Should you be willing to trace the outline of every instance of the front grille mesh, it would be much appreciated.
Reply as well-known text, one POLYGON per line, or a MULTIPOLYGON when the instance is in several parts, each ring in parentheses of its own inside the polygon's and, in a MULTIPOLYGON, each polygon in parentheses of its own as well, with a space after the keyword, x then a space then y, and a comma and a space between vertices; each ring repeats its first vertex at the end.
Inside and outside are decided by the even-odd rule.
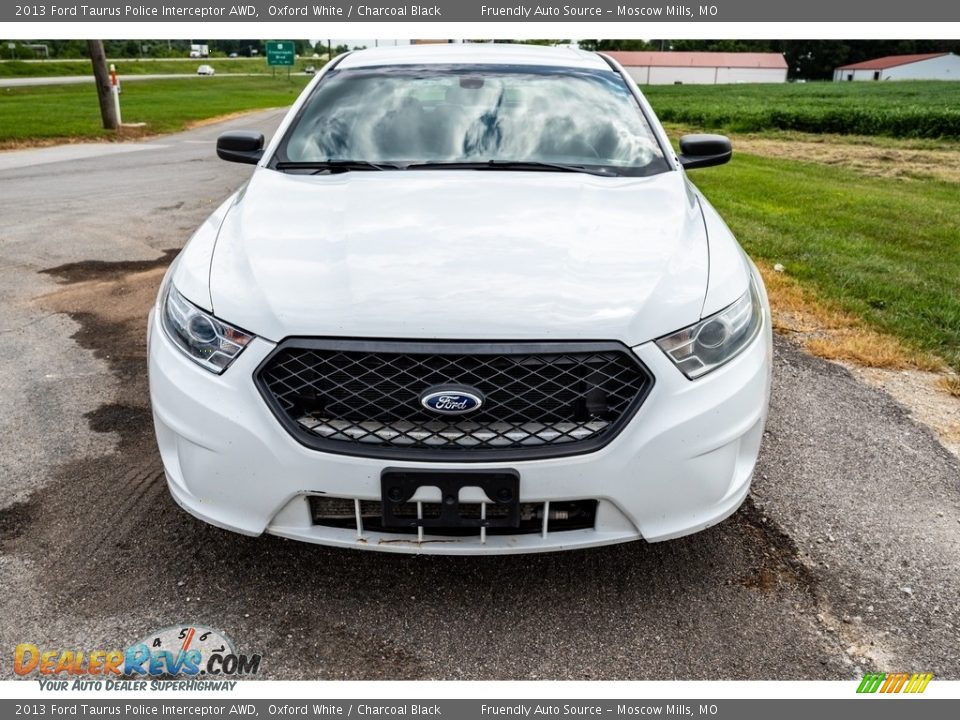
POLYGON ((314 443, 335 443, 338 448, 354 447, 358 453, 377 447, 414 451, 521 451, 525 449, 565 446, 610 436, 635 408, 653 382, 644 368, 627 349, 616 345, 559 347, 555 351, 531 352, 513 344, 506 352, 486 345, 481 351, 422 352, 353 350, 347 346, 321 347, 321 341, 290 341, 273 354, 259 371, 258 382, 274 409, 293 433, 310 437, 314 443), (447 385, 470 386, 485 395, 482 407, 468 415, 442 416, 421 406, 420 395, 430 387, 447 385))

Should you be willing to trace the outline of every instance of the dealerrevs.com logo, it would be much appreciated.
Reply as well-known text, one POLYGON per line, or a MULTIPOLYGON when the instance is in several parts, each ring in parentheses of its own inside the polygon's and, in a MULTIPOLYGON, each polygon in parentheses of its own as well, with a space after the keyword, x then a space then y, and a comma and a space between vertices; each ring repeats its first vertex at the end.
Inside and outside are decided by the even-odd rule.
POLYGON ((166 689, 231 690, 236 684, 236 679, 256 675, 260 670, 261 655, 239 653, 231 640, 219 631, 195 624, 166 627, 150 634, 125 649, 48 649, 29 642, 18 644, 14 653, 14 672, 20 677, 37 677, 43 690, 131 690, 166 689))

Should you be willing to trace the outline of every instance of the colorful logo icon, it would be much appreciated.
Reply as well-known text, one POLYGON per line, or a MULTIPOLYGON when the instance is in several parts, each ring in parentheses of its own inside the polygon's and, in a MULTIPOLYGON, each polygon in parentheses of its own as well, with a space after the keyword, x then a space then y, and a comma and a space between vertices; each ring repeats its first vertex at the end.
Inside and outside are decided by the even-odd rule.
POLYGON ((919 694, 923 692, 934 676, 930 673, 867 673, 863 678, 856 692, 861 693, 882 693, 886 694, 897 693, 919 694))

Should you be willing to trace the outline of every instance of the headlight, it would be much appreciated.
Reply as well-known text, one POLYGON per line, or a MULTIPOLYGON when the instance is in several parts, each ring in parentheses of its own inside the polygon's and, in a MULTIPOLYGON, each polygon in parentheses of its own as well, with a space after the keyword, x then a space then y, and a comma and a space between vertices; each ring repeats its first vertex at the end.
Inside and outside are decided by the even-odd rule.
POLYGON ((715 369, 734 357, 755 338, 760 329, 762 321, 762 309, 755 283, 751 278, 750 287, 737 301, 718 313, 702 320, 698 323, 656 341, 659 346, 688 378, 695 379, 715 369))
POLYGON ((198 308, 184 298, 170 282, 168 285, 162 308, 162 323, 168 335, 185 354, 204 368, 218 374, 222 373, 241 352, 254 336, 236 328, 220 320, 198 308))

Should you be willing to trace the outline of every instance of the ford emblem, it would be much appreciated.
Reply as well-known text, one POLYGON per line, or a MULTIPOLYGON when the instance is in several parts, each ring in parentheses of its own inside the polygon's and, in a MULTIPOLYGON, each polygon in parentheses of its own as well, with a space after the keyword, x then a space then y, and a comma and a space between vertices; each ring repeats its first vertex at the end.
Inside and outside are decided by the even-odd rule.
POLYGON ((457 415, 469 413, 479 409, 483 404, 484 399, 481 392, 472 388, 450 387, 433 387, 426 390, 420 397, 420 402, 423 407, 437 413, 447 415, 457 415))

